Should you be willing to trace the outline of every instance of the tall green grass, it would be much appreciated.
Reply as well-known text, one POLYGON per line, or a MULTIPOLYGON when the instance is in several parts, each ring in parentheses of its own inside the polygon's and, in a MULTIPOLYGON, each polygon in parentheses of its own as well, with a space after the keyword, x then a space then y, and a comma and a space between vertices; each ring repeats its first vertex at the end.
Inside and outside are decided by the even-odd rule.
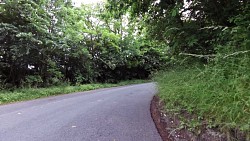
POLYGON ((240 131, 246 135, 246 140, 249 140, 250 134, 250 59, 247 55, 242 57, 221 59, 213 64, 201 69, 197 68, 187 69, 178 69, 157 74, 155 78, 158 83, 159 91, 159 97, 166 103, 165 107, 167 111, 173 114, 180 115, 183 123, 188 127, 192 129, 196 128, 205 124, 208 127, 215 127, 228 134, 232 131, 240 131), (192 116, 191 123, 189 118, 184 118, 183 113, 187 113, 192 116))
POLYGON ((12 91, 8 90, 4 90, 0 91, 0 104, 4 104, 14 102, 28 100, 30 100, 45 97, 58 95, 63 94, 69 94, 69 93, 85 91, 97 89, 102 88, 106 88, 120 86, 131 84, 135 84, 149 82, 148 80, 130 80, 128 81, 123 81, 119 83, 115 84, 88 84, 76 86, 57 86, 46 88, 28 88, 16 89, 12 91))

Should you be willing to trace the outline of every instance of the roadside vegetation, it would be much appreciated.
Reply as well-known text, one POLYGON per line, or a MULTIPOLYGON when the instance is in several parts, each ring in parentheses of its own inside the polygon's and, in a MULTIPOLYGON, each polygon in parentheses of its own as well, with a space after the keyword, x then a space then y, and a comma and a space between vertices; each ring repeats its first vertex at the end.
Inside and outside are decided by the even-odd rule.
POLYGON ((155 79, 158 83, 159 94, 158 95, 165 105, 165 110, 171 115, 180 119, 181 123, 178 128, 179 130, 184 129, 188 129, 197 135, 201 133, 204 127, 218 130, 227 137, 227 140, 249 140, 250 120, 249 121, 250 111, 249 81, 249 75, 245 74, 250 74, 249 65, 245 66, 234 66, 237 64, 229 64, 224 66, 207 66, 202 68, 193 68, 177 69, 165 72, 160 72, 156 75, 155 79), (234 67, 236 69, 231 72, 227 71, 229 67, 234 67))
POLYGON ((156 74, 155 79, 158 83, 159 87, 159 93, 158 95, 165 104, 165 111, 180 118, 181 122, 179 129, 187 129, 195 132, 197 136, 202 132, 202 127, 219 130, 222 134, 226 135, 227 140, 233 140, 250 141, 250 41, 250 3, 246 0, 237 0, 219 1, 215 0, 209 1, 203 0, 171 1, 159 1, 153 0, 138 2, 126 0, 122 2, 109 1, 115 3, 112 8, 115 11, 129 10, 134 17, 143 17, 145 22, 144 25, 147 31, 147 37, 164 43, 168 51, 169 61, 165 71, 161 71, 156 74))

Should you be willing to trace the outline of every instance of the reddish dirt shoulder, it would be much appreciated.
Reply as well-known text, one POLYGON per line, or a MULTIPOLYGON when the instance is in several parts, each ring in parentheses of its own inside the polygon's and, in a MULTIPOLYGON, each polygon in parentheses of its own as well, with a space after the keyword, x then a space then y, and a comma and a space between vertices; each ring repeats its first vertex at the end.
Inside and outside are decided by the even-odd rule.
POLYGON ((207 128, 204 124, 199 131, 199 133, 195 133, 190 131, 184 127, 180 128, 181 123, 178 117, 173 116, 169 114, 164 111, 164 103, 156 96, 152 99, 150 111, 151 109, 151 115, 154 121, 159 133, 161 136, 163 141, 224 141, 228 140, 227 135, 220 133, 217 129, 213 129, 207 128))
POLYGON ((151 115, 155 123, 157 129, 159 133, 163 140, 164 141, 171 141, 174 140, 170 138, 170 134, 165 129, 167 128, 167 124, 165 122, 162 117, 162 109, 161 109, 163 106, 158 97, 154 96, 153 100, 152 100, 150 109, 151 111, 151 115))

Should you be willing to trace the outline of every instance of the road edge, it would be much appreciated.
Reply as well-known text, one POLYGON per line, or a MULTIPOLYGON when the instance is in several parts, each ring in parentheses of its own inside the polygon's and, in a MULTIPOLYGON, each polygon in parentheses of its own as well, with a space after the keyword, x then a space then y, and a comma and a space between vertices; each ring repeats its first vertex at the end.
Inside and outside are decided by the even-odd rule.
POLYGON ((172 140, 170 135, 166 129, 167 128, 167 124, 164 121, 162 117, 163 115, 163 113, 161 112, 163 105, 160 101, 159 97, 158 96, 154 96, 151 102, 150 108, 151 114, 151 116, 160 135, 163 141, 174 141, 172 140))

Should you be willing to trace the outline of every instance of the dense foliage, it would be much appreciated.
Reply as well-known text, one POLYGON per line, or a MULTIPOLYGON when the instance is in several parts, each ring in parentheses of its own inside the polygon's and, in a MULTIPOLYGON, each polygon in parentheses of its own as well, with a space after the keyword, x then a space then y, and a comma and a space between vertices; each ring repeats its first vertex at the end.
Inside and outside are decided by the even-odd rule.
POLYGON ((143 1, 133 0, 129 0, 117 1, 109 0, 110 5, 107 7, 112 11, 123 14, 129 11, 132 17, 139 17, 144 21, 143 28, 147 37, 152 40, 165 43, 168 48, 168 55, 171 59, 169 63, 176 67, 184 66, 182 69, 163 73, 160 73, 156 80, 159 84, 160 97, 164 100, 168 111, 181 116, 185 112, 195 115, 193 121, 184 117, 182 123, 184 128, 190 128, 200 132, 203 127, 211 128, 215 127, 220 129, 221 132, 227 134, 227 140, 250 140, 250 110, 250 70, 249 72, 250 65, 249 61, 250 55, 250 2, 247 0, 185 0, 178 1, 174 0, 147 0, 143 1), (198 69, 189 69, 193 67, 198 69))
POLYGON ((114 14, 106 10, 103 4, 89 5, 84 5, 80 7, 73 7, 70 0, 6 0, 0 4, 0 87, 5 88, 25 86, 44 86, 55 85, 66 82, 67 83, 77 84, 93 82, 116 82, 120 80, 139 78, 145 79, 150 75, 152 71, 159 69, 166 61, 165 53, 162 45, 145 40, 144 36, 140 36, 137 32, 138 22, 129 19, 125 16, 120 16, 113 18, 114 14))
POLYGON ((230 0, 224 1, 214 0, 210 1, 204 0, 183 0, 179 1, 171 0, 163 1, 165 0, 149 0, 143 1, 131 0, 117 1, 109 0, 110 4, 108 8, 113 11, 121 13, 121 15, 125 11, 130 11, 132 17, 141 17, 144 21, 143 29, 145 28, 147 36, 152 39, 166 43, 170 48, 171 55, 176 57, 180 54, 192 54, 207 55, 221 53, 220 51, 226 49, 228 42, 232 42, 238 40, 237 38, 245 39, 243 38, 248 38, 246 34, 244 37, 239 37, 235 34, 242 34, 244 32, 248 32, 249 23, 247 10, 249 6, 249 2, 246 0, 230 0), (241 26, 239 30, 234 28, 241 26))

